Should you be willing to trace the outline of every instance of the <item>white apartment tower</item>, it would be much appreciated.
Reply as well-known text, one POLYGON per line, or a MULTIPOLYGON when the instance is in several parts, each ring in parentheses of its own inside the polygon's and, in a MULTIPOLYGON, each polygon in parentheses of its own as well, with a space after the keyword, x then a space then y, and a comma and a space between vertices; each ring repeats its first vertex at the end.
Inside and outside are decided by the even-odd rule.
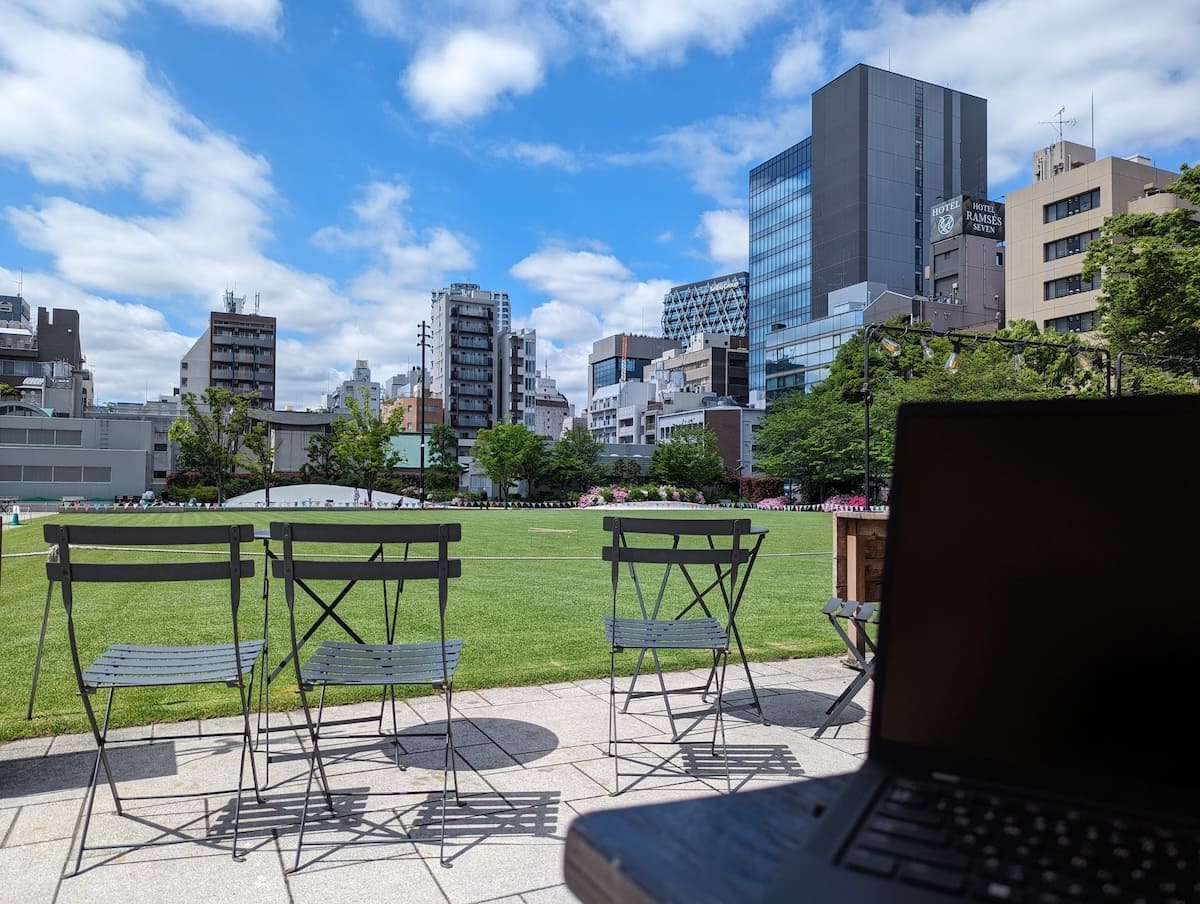
POLYGON ((429 393, 443 398, 446 422, 457 435, 459 462, 467 466, 471 465, 470 449, 479 430, 493 426, 500 418, 502 399, 499 376, 502 356, 502 335, 511 323, 511 304, 507 293, 484 290, 472 283, 453 283, 448 287, 432 292, 429 393))

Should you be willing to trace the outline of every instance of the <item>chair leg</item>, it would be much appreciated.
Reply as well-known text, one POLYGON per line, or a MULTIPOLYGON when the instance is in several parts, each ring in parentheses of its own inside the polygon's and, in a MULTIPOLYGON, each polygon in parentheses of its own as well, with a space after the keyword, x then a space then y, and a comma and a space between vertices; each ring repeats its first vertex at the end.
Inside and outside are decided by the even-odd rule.
POLYGON ((103 725, 98 724, 91 702, 89 693, 82 694, 85 710, 97 744, 97 751, 90 778, 88 787, 83 798, 73 834, 78 836, 78 845, 74 869, 69 875, 77 875, 80 869, 95 798, 99 775, 99 770, 103 768, 113 796, 118 815, 123 815, 123 809, 105 749, 107 731, 113 703, 114 689, 110 687, 107 700, 103 725))
POLYGON ((679 736, 670 702, 669 692, 666 687, 661 665, 656 650, 652 648, 650 651, 658 678, 663 699, 671 728, 672 741, 677 743, 679 736))
POLYGON ((246 761, 249 757, 250 766, 256 801, 259 805, 263 803, 252 746, 252 738, 249 708, 250 691, 239 682, 238 686, 243 718, 243 742, 239 766, 238 787, 234 818, 233 850, 232 855, 234 860, 242 860, 238 853, 238 844, 240 829, 240 818, 244 785, 244 777, 246 761))
POLYGON ((732 794, 732 788, 730 767, 725 730, 723 707, 723 695, 728 656, 728 650, 720 654, 721 664, 716 686, 716 720, 714 726, 714 730, 712 750, 712 755, 716 757, 716 738, 718 726, 721 734, 722 757, 725 763, 727 793, 732 794))
POLYGON ((637 682, 640 676, 646 652, 645 648, 639 650, 638 656, 621 711, 623 713, 627 713, 637 682))
POLYGON ((608 755, 613 758, 614 768, 614 789, 611 796, 620 794, 619 775, 619 760, 617 743, 616 708, 615 667, 615 651, 610 651, 610 680, 609 703, 609 734, 608 755))
POLYGON ((331 813, 335 812, 319 752, 319 734, 325 702, 326 687, 322 685, 316 724, 313 727, 310 719, 310 738, 312 745, 309 760, 309 768, 303 802, 294 862, 292 872, 299 870, 303 839, 307 822, 309 803, 314 776, 320 766, 321 777, 326 803, 331 813))
POLYGON ((445 757, 443 769, 443 786, 441 808, 441 826, 439 848, 439 861, 442 866, 448 866, 445 855, 445 846, 448 788, 448 776, 452 769, 454 773, 454 791, 456 804, 462 805, 459 794, 454 748, 453 744, 451 712, 451 700, 452 690, 448 685, 444 690, 446 701, 446 730, 445 757))

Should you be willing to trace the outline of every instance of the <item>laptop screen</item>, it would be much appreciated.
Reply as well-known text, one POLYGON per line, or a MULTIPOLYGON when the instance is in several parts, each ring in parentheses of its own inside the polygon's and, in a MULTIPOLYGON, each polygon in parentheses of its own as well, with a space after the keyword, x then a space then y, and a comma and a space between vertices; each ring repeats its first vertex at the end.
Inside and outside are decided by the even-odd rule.
POLYGON ((981 403, 925 403, 903 406, 898 418, 871 745, 880 751, 1021 779, 1091 781, 1101 774, 1200 788, 1199 745, 1193 720, 1200 621, 1197 564, 1200 560, 1200 397, 981 403))

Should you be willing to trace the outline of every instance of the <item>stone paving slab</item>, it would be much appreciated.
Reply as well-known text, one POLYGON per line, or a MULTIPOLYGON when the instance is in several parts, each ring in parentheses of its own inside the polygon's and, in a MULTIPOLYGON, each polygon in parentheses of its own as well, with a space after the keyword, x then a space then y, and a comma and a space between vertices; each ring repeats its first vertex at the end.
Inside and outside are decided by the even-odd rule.
MULTIPOLYGON (((711 755, 712 709, 696 694, 671 701, 688 744, 671 743, 665 708, 654 698, 635 701, 621 721, 624 793, 613 797, 613 761, 608 755, 609 680, 588 679, 526 688, 497 688, 454 694, 453 712, 460 804, 451 797, 446 813, 445 866, 439 860, 443 750, 439 739, 416 735, 445 727, 445 700, 434 695, 397 702, 400 748, 378 733, 378 702, 330 708, 326 718, 366 717, 375 721, 323 730, 322 746, 336 811, 329 815, 314 784, 300 870, 291 873, 308 772, 309 739, 304 732, 271 732, 269 781, 258 804, 251 789, 243 797, 239 862, 233 859, 231 841, 240 739, 219 734, 240 729, 240 719, 194 720, 119 733, 134 740, 111 750, 119 790, 126 796, 204 791, 201 796, 130 802, 126 816, 118 816, 105 782, 98 789, 88 844, 117 847, 85 852, 81 874, 63 879, 64 866, 74 865, 72 835, 95 751, 90 734, 21 740, 0 747, 0 902, 75 904, 115 901, 223 902, 242 897, 262 904, 383 900, 557 904, 574 900, 561 876, 564 841, 572 819, 589 811, 679 800, 724 792, 726 761, 711 755), (148 842, 179 839, 184 843, 151 846, 148 842)), ((819 740, 814 736, 828 706, 853 677, 835 657, 751 664, 766 724, 753 707, 744 672, 730 667, 726 677, 725 737, 734 792, 853 770, 865 753, 871 689, 864 689, 819 740)), ((705 682, 707 669, 669 673, 665 680, 673 689, 705 682)), ((304 724, 297 712, 272 712, 271 726, 304 724)), ((260 780, 265 774, 266 746, 255 754, 260 780)), ((643 677, 638 689, 657 687, 653 673, 643 677)))

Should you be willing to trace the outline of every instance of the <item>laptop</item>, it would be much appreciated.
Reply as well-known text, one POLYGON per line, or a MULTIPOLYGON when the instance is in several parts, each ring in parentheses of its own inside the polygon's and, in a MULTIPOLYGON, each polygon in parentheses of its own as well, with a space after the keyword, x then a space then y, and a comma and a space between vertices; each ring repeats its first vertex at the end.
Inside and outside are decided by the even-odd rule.
POLYGON ((906 404, 898 412, 868 752, 864 765, 815 825, 810 841, 771 882, 770 900, 935 902, 960 898, 999 901, 1200 901, 1200 720, 1196 720, 1200 633, 1200 395, 1109 399, 906 404))

